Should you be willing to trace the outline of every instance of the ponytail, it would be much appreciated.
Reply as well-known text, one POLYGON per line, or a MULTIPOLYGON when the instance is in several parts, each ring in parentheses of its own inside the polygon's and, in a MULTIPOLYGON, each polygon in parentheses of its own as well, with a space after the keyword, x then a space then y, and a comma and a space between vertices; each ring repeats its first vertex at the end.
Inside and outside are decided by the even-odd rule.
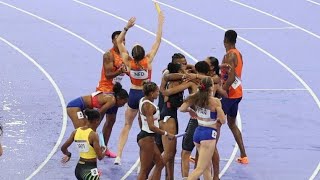
POLYGON ((118 82, 117 81, 113 88, 113 91, 116 98, 121 99, 127 99, 129 96, 126 90, 122 88, 122 85, 118 82))

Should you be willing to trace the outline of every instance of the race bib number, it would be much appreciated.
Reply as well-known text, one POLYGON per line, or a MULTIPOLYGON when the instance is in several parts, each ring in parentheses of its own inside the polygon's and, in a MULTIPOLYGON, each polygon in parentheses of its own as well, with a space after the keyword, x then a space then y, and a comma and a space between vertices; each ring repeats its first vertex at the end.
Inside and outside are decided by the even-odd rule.
POLYGON ((208 118, 209 117, 208 110, 204 108, 197 108, 197 116, 201 118, 208 118))
POLYGON ((148 78, 148 72, 144 70, 140 70, 134 71, 136 70, 131 70, 130 72, 130 76, 133 78, 143 80, 148 78))
POLYGON ((217 132, 213 130, 212 133, 212 137, 216 139, 217 133, 217 132))
POLYGON ((113 79, 112 83, 115 84, 118 82, 118 83, 122 83, 121 82, 124 76, 124 74, 121 74, 119 75, 114 78, 113 79))
POLYGON ((95 169, 91 169, 91 175, 94 176, 98 176, 99 174, 99 172, 97 168, 93 168, 95 169))
POLYGON ((235 89, 241 85, 241 82, 240 77, 239 79, 236 75, 235 80, 232 85, 232 88, 235 89))
POLYGON ((84 117, 83 113, 84 112, 81 111, 77 112, 77 115, 78 119, 83 119, 84 117))
POLYGON ((89 148, 88 144, 86 140, 77 140, 76 142, 75 140, 78 149, 80 153, 84 153, 89 152, 89 148))

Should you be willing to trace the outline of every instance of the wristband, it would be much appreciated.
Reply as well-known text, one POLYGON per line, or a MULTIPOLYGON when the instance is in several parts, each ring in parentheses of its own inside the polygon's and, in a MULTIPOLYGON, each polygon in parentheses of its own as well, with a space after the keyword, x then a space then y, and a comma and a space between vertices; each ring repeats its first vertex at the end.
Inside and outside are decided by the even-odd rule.
POLYGON ((126 27, 124 27, 124 31, 128 31, 128 28, 126 27))
POLYGON ((69 152, 69 154, 67 155, 70 159, 72 154, 72 153, 69 152))

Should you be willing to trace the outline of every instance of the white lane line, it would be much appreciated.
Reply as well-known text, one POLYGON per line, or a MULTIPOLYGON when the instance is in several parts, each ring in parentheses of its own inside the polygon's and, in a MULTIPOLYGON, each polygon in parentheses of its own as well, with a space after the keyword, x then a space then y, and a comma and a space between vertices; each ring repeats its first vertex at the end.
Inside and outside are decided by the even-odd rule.
MULTIPOLYGON (((227 171, 233 161, 236 156, 237 152, 239 148, 237 143, 235 143, 235 145, 229 159, 228 160, 227 164, 226 164, 220 172, 219 174, 219 178, 221 178, 227 171)), ((237 121, 236 123, 239 128, 240 132, 242 132, 242 125, 241 121, 242 122, 240 114, 240 113, 238 110, 237 121)))
MULTIPOLYGON (((320 39, 320 36, 310 31, 305 29, 305 28, 299 26, 286 20, 271 14, 256 8, 243 3, 241 3, 235 0, 228 0, 230 1, 237 4, 250 9, 268 16, 278 20, 296 28, 315 37, 316 38, 320 39)), ((314 93, 312 89, 304 82, 304 80, 298 76, 296 76, 300 78, 297 78, 301 83, 306 85, 309 92, 317 104, 320 110, 320 103, 318 98, 314 93)), ((314 174, 318 174, 320 171, 320 166, 318 165, 314 171, 312 175, 310 178, 310 180, 312 176, 313 177, 314 174)), ((318 5, 320 5, 320 4, 313 1, 307 0, 308 1, 318 5)), ((296 73, 292 74, 295 76, 294 74, 296 73)), ((291 69, 290 70, 293 72, 291 69)), ((320 162, 319 163, 320 165, 320 162)))
MULTIPOLYGON (((314 92, 306 82, 289 67, 279 59, 274 56, 270 53, 252 42, 240 36, 238 36, 238 38, 260 51, 275 61, 292 74, 308 91, 314 100, 320 110, 320 102, 318 98, 314 92)), ((213 23, 205 19, 190 13, 177 8, 161 2, 155 0, 155 2, 159 2, 158 3, 168 7, 184 14, 188 15, 192 17, 208 24, 217 28, 224 31, 228 30, 224 28, 223 27, 213 23)), ((320 37, 319 36, 304 29, 298 26, 291 23, 289 24, 291 25, 305 31, 306 32, 320 39, 320 37)), ((319 172, 320 170, 320 169, 319 165, 315 171, 315 172, 319 172)), ((230 0, 232 1, 234 0, 230 0)))
POLYGON ((84 38, 73 32, 53 22, 41 17, 27 11, 12 5, 4 2, 0 1, 0 4, 2 4, 6 6, 10 7, 24 13, 29 15, 35 18, 45 22, 51 25, 56 27, 57 28, 62 30, 79 39, 95 49, 102 53, 104 53, 104 51, 103 50, 99 48, 95 45, 84 38))
POLYGON ((320 6, 320 3, 310 0, 305 0, 309 2, 320 6))
POLYGON ((250 9, 263 14, 278 20, 289 25, 307 33, 315 37, 316 38, 320 39, 320 36, 310 31, 286 20, 279 17, 275 16, 271 14, 256 8, 243 3, 239 2, 235 0, 228 0, 230 1, 237 4, 250 9))
MULTIPOLYGON (((78 0, 73 0, 73 1, 82 5, 90 8, 102 13, 106 14, 122 21, 127 22, 127 20, 121 17, 104 10, 101 9, 91 5, 78 0)), ((190 54, 179 47, 175 44, 168 40, 164 38, 161 39, 164 41, 184 54, 190 58, 195 62, 197 62, 199 61, 190 54)), ((121 179, 125 179, 126 178, 136 169, 140 162, 139 157, 136 162, 130 169, 121 179)), ((134 27, 136 27, 154 36, 156 36, 156 34, 136 24, 135 25, 134 27)))
POLYGON ((310 177, 309 180, 314 180, 316 177, 319 171, 320 167, 320 161, 318 165, 316 168, 317 171, 314 171, 310 177))
POLYGON ((140 159, 138 158, 134 164, 121 179, 121 180, 125 180, 136 168, 140 163, 140 159))
MULTIPOLYGON (((99 52, 104 53, 104 51, 95 45, 84 38, 69 30, 53 22, 41 17, 36 15, 32 13, 22 9, 14 6, 10 4, 0 1, 0 4, 2 4, 12 8, 29 15, 35 18, 43 21, 60 29, 72 35, 81 40, 90 46, 94 48, 99 51, 99 52)), ((175 48, 183 53, 194 61, 197 62, 197 59, 193 57, 193 56, 185 51, 181 48, 177 46, 173 43, 169 41, 164 38, 162 38, 162 40, 175 48)), ((96 8, 96 10, 100 11, 116 18, 125 22, 128 22, 125 19, 108 12, 104 11, 100 9, 96 8)), ((156 36, 156 34, 138 25, 135 25, 135 27, 137 27, 142 30, 154 36, 156 36)), ((90 7, 90 5, 83 3, 79 1, 74 1, 84 5, 90 7)), ((33 176, 38 173, 41 169, 39 169, 33 176)), ((40 168, 43 168, 44 164, 43 166, 40 168)))
MULTIPOLYGON (((106 14, 115 18, 122 21, 127 22, 127 20, 121 17, 109 12, 96 7, 91 5, 78 0, 73 0, 73 1, 82 5, 90 8, 100 12, 106 14)), ((192 59, 194 62, 198 62, 198 60, 190 54, 170 41, 162 37, 162 40, 184 54, 185 55, 192 59)), ((135 24, 134 28, 135 27, 136 27, 154 36, 156 36, 156 34, 139 25, 135 24)))
POLYGON ((256 88, 250 89, 250 88, 248 89, 242 89, 245 91, 307 91, 307 89, 303 88, 292 88, 290 89, 291 88, 287 89, 283 88, 284 89, 262 89, 264 88, 260 89, 256 88))
POLYGON ((290 27, 229 27, 225 29, 241 30, 287 30, 296 29, 298 28, 294 27, 288 26, 290 27))
POLYGON ((11 43, 5 39, 1 37, 0 38, 1 42, 2 41, 17 51, 25 57, 31 62, 45 75, 52 85, 57 93, 61 104, 63 116, 62 122, 62 126, 60 134, 57 141, 55 145, 51 151, 47 156, 46 158, 31 175, 26 178, 28 180, 30 179, 40 171, 46 164, 51 158, 57 150, 60 144, 61 143, 65 133, 67 124, 67 115, 66 110, 65 101, 61 92, 61 91, 53 79, 47 71, 39 64, 32 58, 27 54, 16 46, 11 43))
MULTIPOLYGON (((219 174, 219 178, 221 178, 225 173, 230 166, 234 159, 239 148, 237 144, 236 142, 233 150, 230 156, 230 157, 227 162, 223 169, 221 170, 219 174)), ((236 118, 237 119, 236 123, 241 133, 242 131, 242 122, 240 114, 239 110, 236 118)))
MULTIPOLYGON (((41 17, 22 9, 7 3, 0 1, 0 4, 7 6, 14 9, 31 16, 35 18, 45 22, 57 28, 62 30, 79 39, 90 46, 102 53, 104 53, 104 51, 92 43, 82 37, 71 31, 61 26, 46 19, 41 17)), ((55 151, 51 151, 51 152, 47 157, 38 167, 27 179, 30 179, 38 173, 40 172, 40 171, 45 165, 52 157, 56 150, 55 151)), ((64 123, 62 129, 61 134, 61 140, 59 136, 59 138, 55 147, 53 148, 58 148, 61 142, 63 137, 66 130, 66 127, 64 127, 64 123)), ((62 106, 64 110, 66 109, 64 100, 63 99, 63 104, 62 106)), ((67 115, 66 117, 64 113, 65 123, 67 123, 67 115)))

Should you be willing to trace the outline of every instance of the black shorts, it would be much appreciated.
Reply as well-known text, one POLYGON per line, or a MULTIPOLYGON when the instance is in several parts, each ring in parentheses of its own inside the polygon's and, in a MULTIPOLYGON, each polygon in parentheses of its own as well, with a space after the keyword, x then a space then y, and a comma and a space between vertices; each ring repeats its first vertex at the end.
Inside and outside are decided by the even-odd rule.
MULTIPOLYGON (((165 120, 163 119, 167 116, 171 116, 170 117, 175 119, 176 125, 176 135, 179 131, 178 130, 178 123, 177 112, 177 108, 172 108, 174 107, 168 108, 168 104, 170 103, 166 102, 163 106, 161 110, 160 116, 160 120, 165 120)), ((162 139, 162 135, 158 134, 155 135, 155 140, 158 147, 162 149, 163 149, 162 139)))
POLYGON ((97 167, 97 162, 87 162, 79 160, 79 161, 76 167, 75 171, 75 175, 78 180, 87 180, 89 179, 94 180, 98 180, 100 179, 97 167))
POLYGON ((186 133, 183 138, 182 143, 182 149, 186 151, 190 151, 191 152, 194 148, 195 146, 193 140, 194 133, 197 127, 198 127, 198 123, 197 119, 190 119, 186 129, 185 131, 186 133))
POLYGON ((106 114, 115 114, 116 116, 118 109, 118 107, 116 106, 114 106, 110 108, 106 111, 106 114))
POLYGON ((158 101, 158 106, 161 113, 161 111, 164 105, 164 97, 160 91, 158 101))
POLYGON ((175 119, 176 125, 176 135, 179 131, 178 126, 178 122, 177 111, 178 109, 174 107, 170 107, 170 103, 166 102, 163 106, 162 110, 161 108, 160 116, 160 120, 164 120, 166 116, 170 116, 170 117, 175 119))
POLYGON ((141 130, 139 134, 137 136, 137 141, 138 143, 140 139, 150 136, 153 137, 155 137, 156 134, 154 133, 149 133, 145 131, 141 130))

